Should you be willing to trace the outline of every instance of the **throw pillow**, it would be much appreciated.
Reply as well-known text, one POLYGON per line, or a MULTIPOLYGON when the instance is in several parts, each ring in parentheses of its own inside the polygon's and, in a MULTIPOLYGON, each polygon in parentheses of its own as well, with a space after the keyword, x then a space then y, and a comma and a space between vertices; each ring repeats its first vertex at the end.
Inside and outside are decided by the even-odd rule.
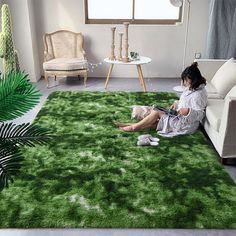
POLYGON ((152 107, 150 106, 143 106, 136 105, 132 106, 132 111, 131 118, 134 119, 141 120, 151 113, 152 107))
POLYGON ((219 95, 220 95, 223 99, 226 95, 235 84, 236 86, 236 63, 233 58, 231 58, 221 66, 214 76, 211 81, 212 84, 216 89, 219 95))

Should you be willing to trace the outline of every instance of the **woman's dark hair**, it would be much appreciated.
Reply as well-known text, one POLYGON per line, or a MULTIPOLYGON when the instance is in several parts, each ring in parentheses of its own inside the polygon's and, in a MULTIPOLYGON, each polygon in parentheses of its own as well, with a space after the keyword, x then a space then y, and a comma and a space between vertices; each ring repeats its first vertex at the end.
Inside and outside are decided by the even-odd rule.
POLYGON ((183 83, 186 81, 184 80, 190 79, 191 81, 191 85, 190 89, 192 90, 196 90, 201 84, 206 84, 206 80, 201 74, 200 70, 198 68, 198 64, 199 63, 195 62, 190 66, 188 67, 182 72, 181 77, 183 83))

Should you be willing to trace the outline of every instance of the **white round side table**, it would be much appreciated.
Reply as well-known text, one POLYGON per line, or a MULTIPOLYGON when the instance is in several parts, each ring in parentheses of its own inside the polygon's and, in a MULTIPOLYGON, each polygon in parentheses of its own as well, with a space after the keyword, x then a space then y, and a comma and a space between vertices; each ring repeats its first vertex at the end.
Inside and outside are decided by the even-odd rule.
POLYGON ((151 58, 142 56, 141 55, 139 60, 129 61, 131 62, 125 62, 117 60, 110 60, 109 58, 105 58, 104 60, 105 62, 110 64, 109 69, 106 80, 105 84, 105 88, 106 90, 109 81, 112 70, 114 65, 135 65, 137 67, 138 75, 139 80, 141 85, 142 86, 144 91, 146 92, 146 85, 144 80, 142 71, 141 66, 141 65, 150 63, 151 62, 151 58))

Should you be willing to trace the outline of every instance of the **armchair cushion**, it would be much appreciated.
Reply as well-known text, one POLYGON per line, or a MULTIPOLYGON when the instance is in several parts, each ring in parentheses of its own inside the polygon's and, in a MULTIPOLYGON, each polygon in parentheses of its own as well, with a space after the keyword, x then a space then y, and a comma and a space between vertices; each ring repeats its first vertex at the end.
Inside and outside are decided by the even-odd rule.
POLYGON ((236 62, 231 58, 221 66, 214 76, 211 81, 211 83, 216 89, 218 94, 219 94, 223 99, 226 95, 235 84, 236 86, 236 62))
POLYGON ((43 69, 47 71, 71 71, 85 69, 87 68, 87 60, 82 60, 78 58, 57 58, 43 63, 43 69))

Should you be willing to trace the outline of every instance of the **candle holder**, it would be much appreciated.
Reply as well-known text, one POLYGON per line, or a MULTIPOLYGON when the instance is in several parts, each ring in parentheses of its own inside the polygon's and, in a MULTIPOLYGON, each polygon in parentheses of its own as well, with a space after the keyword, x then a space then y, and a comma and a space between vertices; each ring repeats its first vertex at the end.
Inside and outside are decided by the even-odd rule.
POLYGON ((111 33, 112 37, 111 46, 111 54, 109 58, 111 60, 115 60, 115 51, 114 53, 115 49, 115 33, 116 27, 111 27, 111 33))
POLYGON ((128 32, 129 22, 124 22, 123 24, 125 28, 124 41, 125 55, 122 59, 123 62, 129 62, 128 51, 129 46, 128 41, 128 32))
POLYGON ((120 42, 119 47, 119 51, 118 60, 121 61, 122 61, 122 41, 123 33, 119 33, 120 42))

